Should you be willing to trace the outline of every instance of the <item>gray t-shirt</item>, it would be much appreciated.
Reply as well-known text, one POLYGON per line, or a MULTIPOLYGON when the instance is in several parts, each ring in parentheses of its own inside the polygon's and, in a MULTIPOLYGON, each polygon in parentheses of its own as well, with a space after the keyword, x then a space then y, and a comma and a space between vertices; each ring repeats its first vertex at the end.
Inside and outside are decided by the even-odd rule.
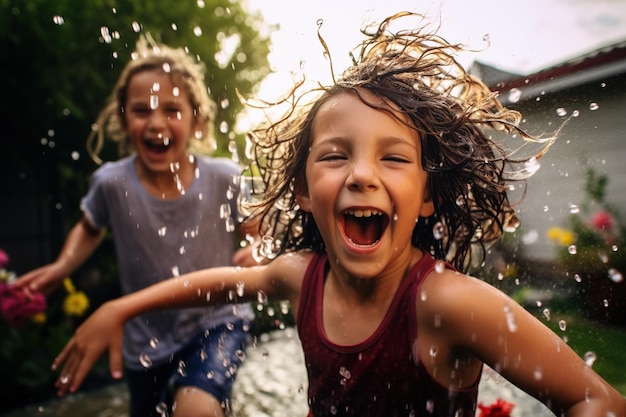
MULTIPOLYGON (((230 160, 195 156, 196 177, 184 194, 173 200, 158 199, 149 193, 140 183, 133 163, 135 155, 105 164, 94 172, 89 191, 80 204, 82 211, 95 226, 110 228, 113 232, 122 291, 126 295, 168 278, 209 267, 230 265, 236 244, 232 226, 238 222, 237 199, 240 192, 238 178, 242 170, 230 160)), ((172 354, 189 342, 192 336, 203 330, 241 318, 252 319, 253 313, 248 303, 208 308, 171 309, 152 312, 136 317, 125 325, 123 350, 125 365, 131 369, 143 369, 146 358, 155 366, 167 362, 172 354)))

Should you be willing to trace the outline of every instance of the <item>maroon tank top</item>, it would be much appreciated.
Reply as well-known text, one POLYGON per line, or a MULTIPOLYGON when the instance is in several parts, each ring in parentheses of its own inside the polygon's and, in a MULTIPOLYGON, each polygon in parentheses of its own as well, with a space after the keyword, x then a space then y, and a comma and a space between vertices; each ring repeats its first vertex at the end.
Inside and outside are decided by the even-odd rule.
POLYGON ((395 416, 428 417, 467 417, 475 415, 478 391, 479 379, 468 389, 450 390, 435 381, 427 371, 419 359, 415 360, 412 347, 416 336, 416 299, 421 281, 434 269, 435 261, 429 254, 424 255, 410 271, 407 277, 401 284, 387 312, 380 325, 371 336, 361 343, 350 346, 337 345, 328 340, 323 329, 322 314, 323 287, 327 268, 327 256, 316 254, 312 259, 304 276, 299 309, 297 315, 297 326, 304 352, 309 384, 308 393, 310 410, 309 415, 317 417, 328 416, 391 417, 395 416))

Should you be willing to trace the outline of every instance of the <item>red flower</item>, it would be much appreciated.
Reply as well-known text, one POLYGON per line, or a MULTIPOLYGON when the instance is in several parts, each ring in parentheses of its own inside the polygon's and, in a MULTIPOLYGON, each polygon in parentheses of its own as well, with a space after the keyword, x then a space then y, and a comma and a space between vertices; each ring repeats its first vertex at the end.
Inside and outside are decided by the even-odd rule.
POLYGON ((610 230, 613 226, 613 218, 608 212, 604 211, 599 211, 591 218, 591 222, 594 227, 599 230, 610 230))
POLYGON ((45 311, 46 307, 46 299, 42 293, 35 293, 31 300, 20 290, 10 285, 4 283, 0 283, 0 315, 10 326, 14 327, 22 325, 26 320, 38 313, 45 311))
POLYGON ((0 249, 0 268, 3 268, 8 265, 9 261, 9 257, 7 253, 4 250, 0 249))
POLYGON ((496 402, 488 406, 483 405, 482 403, 478 405, 480 412, 479 417, 511 417, 510 413, 514 406, 514 404, 499 398, 496 402))

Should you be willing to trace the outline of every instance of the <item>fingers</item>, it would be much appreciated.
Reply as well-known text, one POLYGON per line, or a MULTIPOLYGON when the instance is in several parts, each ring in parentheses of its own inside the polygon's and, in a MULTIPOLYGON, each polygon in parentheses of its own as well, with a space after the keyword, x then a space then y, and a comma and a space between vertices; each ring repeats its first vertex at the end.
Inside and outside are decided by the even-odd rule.
POLYGON ((122 344, 120 339, 120 343, 113 343, 110 348, 109 353, 109 367, 111 375, 114 379, 122 379, 122 350, 121 348, 122 344))
POLYGON ((55 359, 52 366, 53 370, 61 369, 58 377, 54 384, 57 389, 57 394, 60 398, 68 393, 76 392, 84 380, 88 373, 91 366, 87 356, 81 350, 77 348, 75 338, 72 338, 55 359))

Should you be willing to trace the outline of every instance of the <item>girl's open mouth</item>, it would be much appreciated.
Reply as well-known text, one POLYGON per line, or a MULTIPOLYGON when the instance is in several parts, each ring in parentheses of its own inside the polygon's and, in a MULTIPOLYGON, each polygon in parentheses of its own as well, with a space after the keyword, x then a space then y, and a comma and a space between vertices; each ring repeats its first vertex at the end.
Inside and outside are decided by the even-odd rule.
POLYGON ((343 212, 343 221, 340 222, 343 228, 343 232, 346 238, 352 243, 358 246, 373 246, 379 241, 387 227, 389 222, 388 216, 384 212, 374 209, 350 209, 343 212))
POLYGON ((150 151, 158 153, 163 153, 167 151, 171 145, 171 141, 168 137, 156 140, 144 140, 144 144, 150 151))

